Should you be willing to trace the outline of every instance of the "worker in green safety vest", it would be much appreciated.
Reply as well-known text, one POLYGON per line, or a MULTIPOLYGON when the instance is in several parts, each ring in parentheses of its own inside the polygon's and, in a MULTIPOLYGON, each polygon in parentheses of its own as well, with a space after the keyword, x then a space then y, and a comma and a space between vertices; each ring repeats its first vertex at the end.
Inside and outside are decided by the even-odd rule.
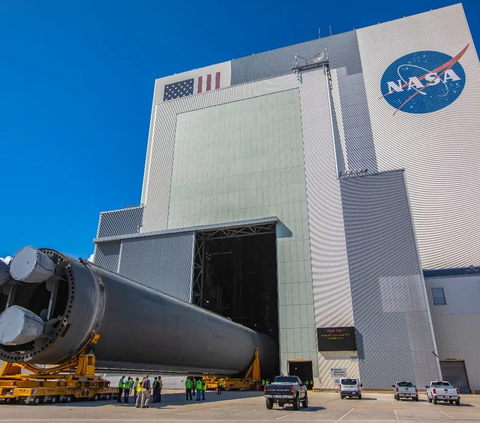
POLYGON ((185 380, 186 398, 186 400, 190 400, 194 399, 192 397, 191 387, 192 389, 192 380, 188 376, 185 380))
POLYGON ((196 391, 197 393, 196 397, 196 401, 200 401, 201 400, 202 384, 202 380, 200 379, 199 378, 196 382, 196 391))
POLYGON ((122 397, 124 386, 124 382, 125 376, 122 376, 120 380, 119 379, 118 388, 118 395, 117 402, 121 402, 122 401, 122 397))
POLYGON ((201 384, 202 400, 205 400, 206 384, 207 383, 203 380, 202 379, 201 384))
POLYGON ((222 383, 223 385, 222 379, 218 379, 217 384, 217 395, 221 395, 222 389, 222 383))
POLYGON ((128 403, 129 401, 129 397, 132 384, 132 381, 130 377, 128 377, 124 384, 124 403, 128 403))

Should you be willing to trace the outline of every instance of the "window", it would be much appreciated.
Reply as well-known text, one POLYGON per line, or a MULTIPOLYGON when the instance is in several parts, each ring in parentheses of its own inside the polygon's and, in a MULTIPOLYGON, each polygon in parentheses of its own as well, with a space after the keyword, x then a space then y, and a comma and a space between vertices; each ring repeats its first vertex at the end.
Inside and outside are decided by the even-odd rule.
POLYGON ((443 288, 432 288, 431 291, 432 289, 433 304, 436 305, 446 305, 446 300, 444 290, 443 288))

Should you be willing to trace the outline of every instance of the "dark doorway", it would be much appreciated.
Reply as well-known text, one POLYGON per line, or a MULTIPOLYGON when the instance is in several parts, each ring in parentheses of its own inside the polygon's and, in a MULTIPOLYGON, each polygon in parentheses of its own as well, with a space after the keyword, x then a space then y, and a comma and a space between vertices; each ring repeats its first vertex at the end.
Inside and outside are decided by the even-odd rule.
POLYGON ((298 376, 306 385, 309 390, 313 389, 313 374, 312 361, 297 361, 288 361, 288 371, 289 375, 298 376))
POLYGON ((441 361, 440 364, 443 376, 443 380, 450 382, 453 386, 459 389, 461 393, 470 393, 470 388, 467 375, 464 361, 441 361))
POLYGON ((269 334, 278 345, 278 305, 276 241, 275 224, 271 224, 257 227, 239 228, 233 228, 221 230, 198 232, 196 238, 195 272, 193 290, 193 303, 214 312, 229 318, 233 321, 264 334, 269 334))

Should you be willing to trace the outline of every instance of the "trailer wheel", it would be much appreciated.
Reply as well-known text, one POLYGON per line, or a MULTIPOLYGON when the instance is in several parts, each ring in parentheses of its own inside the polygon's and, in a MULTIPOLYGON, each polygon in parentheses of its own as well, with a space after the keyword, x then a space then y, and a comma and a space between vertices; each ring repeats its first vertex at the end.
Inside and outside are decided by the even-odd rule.
POLYGON ((98 394, 95 394, 93 397, 93 401, 98 401, 100 397, 98 394))
POLYGON ((43 398, 39 396, 36 397, 35 396, 32 402, 33 405, 40 405, 38 404, 42 403, 43 398))
POLYGON ((58 397, 56 396, 52 396, 50 400, 50 403, 53 404, 54 404, 58 402, 58 397))
POLYGON ((64 400, 65 402, 70 403, 72 400, 73 399, 72 395, 67 395, 64 400))
POLYGON ((266 408, 268 409, 272 409, 273 407, 273 400, 267 398, 266 401, 266 408))
POLYGON ((106 400, 110 400, 111 399, 111 395, 109 394, 108 393, 105 397, 106 400))

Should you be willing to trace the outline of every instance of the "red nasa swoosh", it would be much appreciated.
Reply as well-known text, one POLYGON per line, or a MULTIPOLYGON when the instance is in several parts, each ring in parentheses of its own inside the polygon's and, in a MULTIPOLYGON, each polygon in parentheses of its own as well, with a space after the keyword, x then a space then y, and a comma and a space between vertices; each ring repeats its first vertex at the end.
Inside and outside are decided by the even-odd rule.
MULTIPOLYGON (((457 55, 442 65, 418 78, 421 82, 428 75, 432 73, 436 73, 441 72, 435 79, 431 81, 422 88, 418 90, 403 103, 393 114, 394 115, 405 105, 411 100, 418 94, 430 85, 435 81, 448 70, 455 65, 464 54, 467 50, 470 44, 467 44, 457 55)), ((387 93, 378 99, 381 99, 394 92, 392 91, 387 93)), ((401 86, 403 88, 409 85, 409 83, 406 83, 401 86)))

